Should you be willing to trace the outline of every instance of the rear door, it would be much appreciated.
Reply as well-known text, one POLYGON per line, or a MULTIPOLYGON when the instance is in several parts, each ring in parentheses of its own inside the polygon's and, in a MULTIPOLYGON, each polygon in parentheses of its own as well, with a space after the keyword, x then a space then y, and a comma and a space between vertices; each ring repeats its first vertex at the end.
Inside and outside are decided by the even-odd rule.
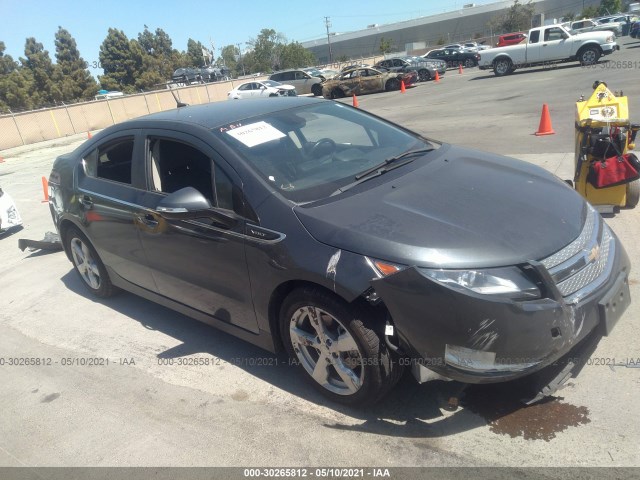
POLYGON ((145 183, 142 157, 144 156, 141 130, 132 129, 118 132, 107 137, 100 144, 89 149, 83 153, 81 162, 76 173, 79 211, 79 215, 84 229, 103 262, 108 267, 117 275, 136 285, 152 291, 156 288, 143 251, 139 235, 137 218, 143 210, 141 206, 145 183))
POLYGON ((245 220, 238 215, 238 221, 231 229, 210 218, 183 220, 169 220, 156 212, 159 202, 169 194, 187 186, 195 188, 209 200, 213 208, 233 215, 234 211, 242 212, 241 179, 210 146, 197 137, 181 132, 159 129, 149 129, 144 131, 145 145, 147 190, 144 205, 149 209, 139 221, 146 226, 141 231, 142 243, 158 289, 162 295, 224 321, 257 333, 257 323, 253 306, 245 250, 245 220))

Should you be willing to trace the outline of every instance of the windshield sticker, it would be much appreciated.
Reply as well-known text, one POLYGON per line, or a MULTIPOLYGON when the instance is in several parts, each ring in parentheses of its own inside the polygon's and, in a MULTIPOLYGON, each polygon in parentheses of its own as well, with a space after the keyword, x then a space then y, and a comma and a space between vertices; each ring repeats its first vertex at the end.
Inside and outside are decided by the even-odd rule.
POLYGON ((271 125, 263 121, 226 131, 227 134, 235 138, 250 148, 267 142, 285 137, 286 135, 271 125))

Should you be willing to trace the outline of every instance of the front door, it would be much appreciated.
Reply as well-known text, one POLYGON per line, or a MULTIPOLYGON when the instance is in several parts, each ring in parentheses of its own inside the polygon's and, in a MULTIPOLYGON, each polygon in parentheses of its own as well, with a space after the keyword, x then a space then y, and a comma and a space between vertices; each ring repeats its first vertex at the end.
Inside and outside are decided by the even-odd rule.
POLYGON ((171 193, 188 186, 195 188, 207 198, 214 209, 233 211, 240 196, 241 180, 206 143, 191 135, 167 130, 145 130, 145 144, 148 186, 145 204, 152 211, 138 220, 146 226, 141 231, 142 243, 159 291, 162 295, 224 321, 257 333, 258 329, 253 305, 245 251, 244 221, 240 220, 233 228, 226 228, 210 218, 179 220, 168 220, 155 211, 161 200, 171 193))

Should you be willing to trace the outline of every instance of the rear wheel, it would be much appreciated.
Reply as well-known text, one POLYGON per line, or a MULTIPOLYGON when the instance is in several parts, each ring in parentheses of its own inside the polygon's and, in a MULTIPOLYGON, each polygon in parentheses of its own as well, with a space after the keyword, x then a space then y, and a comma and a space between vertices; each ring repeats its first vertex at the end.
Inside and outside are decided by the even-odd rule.
POLYGON ((70 227, 65 234, 66 249, 70 253, 73 265, 83 282, 86 288, 93 294, 99 297, 104 298, 110 297, 118 291, 116 287, 112 285, 109 276, 105 267, 94 248, 85 236, 75 227, 70 227))
POLYGON ((314 84, 311 89, 312 94, 315 96, 322 96, 322 86, 319 84, 314 84))
POLYGON ((428 70, 427 69, 423 69, 418 72, 419 76, 419 81, 424 82, 429 81, 431 78, 431 76, 428 70))
POLYGON ((513 71, 513 67, 510 59, 503 58, 497 59, 494 63, 494 74, 497 76, 502 76, 507 75, 513 71))
POLYGON ((628 183, 626 189, 626 208, 634 208, 639 203, 640 197, 640 180, 635 180, 635 181, 628 183))
POLYGON ((475 62, 471 58, 467 58, 464 62, 464 67, 466 68, 470 68, 475 66, 475 62))
POLYGON ((387 91, 391 91, 400 89, 400 81, 396 78, 392 78, 387 81, 385 86, 385 90, 387 91))
POLYGON ((401 368, 383 342, 379 333, 367 324, 366 310, 357 309, 330 293, 311 287, 294 290, 282 305, 280 323, 283 341, 291 358, 296 360, 310 378, 314 386, 333 401, 350 405, 372 404, 383 396, 400 378, 401 368))
POLYGON ((334 88, 331 92, 331 96, 330 94, 331 99, 335 99, 344 98, 345 96, 344 92, 339 88, 334 88))

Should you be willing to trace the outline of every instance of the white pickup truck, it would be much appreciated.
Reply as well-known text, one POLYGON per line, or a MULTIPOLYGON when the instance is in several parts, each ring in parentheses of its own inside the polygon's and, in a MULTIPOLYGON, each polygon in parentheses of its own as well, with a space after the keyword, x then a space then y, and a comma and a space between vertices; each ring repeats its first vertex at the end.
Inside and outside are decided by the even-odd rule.
POLYGON ((502 76, 510 74, 518 68, 565 61, 578 61, 583 65, 591 65, 597 63, 601 56, 610 54, 619 49, 615 41, 615 35, 610 32, 592 32, 573 34, 560 25, 552 25, 530 29, 526 43, 503 47, 493 48, 480 53, 479 69, 493 69, 496 76, 502 76))

